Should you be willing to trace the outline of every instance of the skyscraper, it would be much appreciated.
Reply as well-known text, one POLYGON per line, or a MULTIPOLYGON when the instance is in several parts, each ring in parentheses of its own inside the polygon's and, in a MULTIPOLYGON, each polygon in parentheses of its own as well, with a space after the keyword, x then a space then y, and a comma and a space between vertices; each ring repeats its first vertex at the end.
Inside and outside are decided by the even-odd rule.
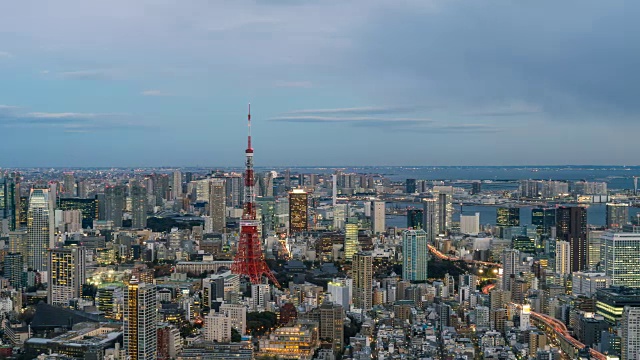
POLYGON ((556 241, 556 257, 555 261, 556 265, 556 273, 565 276, 571 273, 571 250, 570 243, 566 241, 556 241))
POLYGON ((39 271, 46 271, 48 268, 48 258, 47 249, 54 247, 54 225, 53 227, 54 215, 52 205, 50 201, 50 196, 49 189, 31 189, 29 200, 27 216, 27 229, 28 233, 27 244, 27 264, 29 268, 39 271))
POLYGON ((623 313, 621 325, 621 360, 627 360, 640 359, 640 308, 634 307, 626 306, 623 313))
POLYGON ((606 203, 606 224, 607 228, 611 229, 616 228, 620 228, 624 225, 628 224, 629 220, 629 204, 623 203, 606 203))
POLYGON ((556 211, 556 235, 558 240, 569 241, 571 248, 571 272, 579 271, 587 269, 587 213, 585 208, 581 207, 559 207, 556 211))
POLYGON ((346 316, 345 311, 342 305, 326 302, 319 307, 320 317, 320 337, 324 339, 330 339, 332 342, 332 348, 335 353, 342 352, 344 345, 344 320, 346 316))
POLYGON ((532 209, 531 222, 532 225, 536 226, 538 234, 551 234, 551 230, 556 224, 556 208, 536 208, 532 209))
POLYGON ((423 223, 424 219, 424 211, 421 209, 411 209, 407 210, 407 228, 416 229, 423 229, 424 227, 423 223))
POLYGON ((64 173, 63 184, 63 188, 62 190, 63 196, 68 197, 75 197, 77 193, 76 192, 76 181, 73 172, 66 172, 64 173))
POLYGON ((416 192, 416 179, 406 179, 405 184, 405 192, 408 194, 412 194, 416 192))
POLYGON ((157 310, 156 287, 152 284, 139 283, 137 279, 133 276, 125 291, 124 300, 125 308, 123 322, 124 333, 123 340, 123 347, 126 352, 128 359, 135 360, 155 360, 157 355, 157 310))
POLYGON ((437 214, 436 212, 437 220, 437 234, 446 234, 450 227, 451 220, 452 214, 452 198, 451 194, 444 192, 438 192, 437 195, 437 214))
POLYGON ((182 173, 179 171, 174 171, 173 174, 172 191, 173 199, 182 198, 182 173))
POLYGON ((131 202, 132 220, 132 228, 137 229, 142 229, 146 228, 147 224, 147 191, 144 187, 137 183, 133 183, 130 189, 131 202))
POLYGON ((611 278, 611 284, 614 286, 624 286, 634 288, 640 288, 640 266, 638 262, 640 258, 640 234, 636 233, 628 233, 607 231, 603 233, 602 237, 605 247, 605 253, 604 257, 605 263, 605 274, 611 278))
POLYGON ((371 204, 371 211, 372 229, 374 234, 379 234, 384 233, 386 229, 385 220, 386 212, 385 205, 385 201, 373 201, 371 204))
POLYGON ((60 306, 69 306, 69 300, 80 298, 82 294, 82 287, 85 282, 86 260, 86 253, 84 247, 74 247, 72 248, 58 248, 49 250, 49 266, 50 272, 47 297, 49 304, 60 306))
POLYGON ((354 289, 353 294, 353 303, 354 307, 367 311, 371 309, 373 304, 372 301, 373 272, 372 261, 372 256, 370 253, 362 252, 358 252, 353 256, 352 269, 353 285, 354 289))
POLYGON ((502 275, 502 290, 507 291, 511 291, 511 286, 516 276, 519 271, 520 255, 520 251, 513 249, 504 249, 502 253, 503 274, 502 275))
POLYGON ((427 238, 429 242, 433 243, 438 234, 438 227, 437 223, 438 219, 437 214, 437 201, 434 199, 423 199, 423 217, 424 215, 423 224, 423 228, 427 233, 427 238))
POLYGON ((497 214, 496 221, 496 226, 511 227, 520 226, 520 208, 509 208, 501 207, 496 210, 497 214))
POLYGON ((21 289, 25 286, 25 282, 23 276, 25 272, 24 266, 23 255, 19 253, 9 253, 5 255, 4 264, 4 276, 9 282, 11 286, 15 289, 21 289))
POLYGON ((289 211, 290 233, 296 233, 308 231, 308 193, 302 189, 293 189, 289 194, 289 211))
POLYGON ((217 232, 223 232, 226 226, 226 190, 225 179, 213 178, 210 183, 209 200, 209 210, 212 221, 212 231, 217 232))
POLYGON ((123 211, 125 207, 125 188, 120 185, 107 185, 105 188, 105 220, 109 221, 113 221, 113 227, 122 227, 123 219, 123 211))
POLYGON ((19 228, 19 196, 18 187, 15 179, 8 177, 0 178, 0 222, 4 219, 8 221, 8 226, 10 231, 13 231, 19 228))
POLYGON ((359 243, 358 240, 358 225, 356 220, 350 219, 345 225, 344 255, 345 259, 349 261, 353 259, 353 255, 357 252, 359 243))
POLYGON ((403 240, 403 280, 410 281, 426 281, 428 277, 427 274, 427 264, 429 251, 428 246, 427 233, 421 229, 416 230, 406 230, 402 232, 403 240))

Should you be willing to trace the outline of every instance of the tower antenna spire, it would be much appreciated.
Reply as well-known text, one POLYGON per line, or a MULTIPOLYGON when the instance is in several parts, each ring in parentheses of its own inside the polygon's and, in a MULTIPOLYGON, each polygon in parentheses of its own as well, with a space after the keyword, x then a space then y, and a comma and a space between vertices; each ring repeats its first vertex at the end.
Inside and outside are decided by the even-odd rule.
POLYGON ((248 149, 252 149, 251 138, 251 106, 249 102, 248 107, 248 149))

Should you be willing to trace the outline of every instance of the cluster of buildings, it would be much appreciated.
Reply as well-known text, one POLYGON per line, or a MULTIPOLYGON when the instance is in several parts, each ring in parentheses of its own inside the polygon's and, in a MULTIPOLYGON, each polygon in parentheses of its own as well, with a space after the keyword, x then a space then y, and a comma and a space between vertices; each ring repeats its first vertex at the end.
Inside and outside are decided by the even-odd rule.
POLYGON ((153 172, 123 169, 66 172, 35 169, 4 173, 0 181, 0 258, 3 274, 0 284, 3 336, 0 356, 50 359, 205 359, 273 357, 283 359, 557 359, 561 356, 636 359, 640 351, 635 336, 640 330, 640 225, 631 222, 631 204, 611 198, 605 183, 523 180, 514 197, 538 201, 571 196, 606 196, 606 227, 590 227, 585 206, 538 206, 526 220, 517 205, 497 207, 495 224, 481 225, 480 213, 454 215, 456 201, 488 194, 477 180, 462 187, 450 183, 412 179, 393 181, 381 175, 348 173, 314 174, 268 171, 255 173, 256 211, 264 257, 281 287, 268 282, 250 283, 243 275, 231 272, 240 237, 246 181, 241 173, 195 169, 185 171, 158 169, 153 172), (389 225, 388 215, 406 215, 406 226, 389 225))

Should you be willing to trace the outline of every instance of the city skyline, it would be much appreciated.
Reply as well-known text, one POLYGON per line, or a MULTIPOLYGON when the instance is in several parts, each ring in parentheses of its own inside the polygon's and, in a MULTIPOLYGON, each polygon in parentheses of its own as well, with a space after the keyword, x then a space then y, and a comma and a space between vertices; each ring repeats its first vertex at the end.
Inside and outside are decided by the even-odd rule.
POLYGON ((12 154, 1 161, 1 167, 62 166, 237 166, 242 160, 246 102, 254 103, 256 165, 302 166, 335 164, 386 165, 479 165, 632 164, 638 109, 635 99, 637 71, 632 66, 639 54, 622 35, 639 29, 633 18, 635 3, 617 7, 594 1, 581 2, 579 6, 546 2, 527 5, 498 3, 471 5, 445 1, 375 2, 202 2, 157 4, 119 1, 82 7, 78 1, 64 1, 49 5, 24 1, 6 8, 0 15, 0 75, 5 85, 0 90, 0 151, 12 154), (591 146, 603 139, 616 139, 603 146, 591 146), (402 139, 402 146, 394 145, 389 135, 402 139))

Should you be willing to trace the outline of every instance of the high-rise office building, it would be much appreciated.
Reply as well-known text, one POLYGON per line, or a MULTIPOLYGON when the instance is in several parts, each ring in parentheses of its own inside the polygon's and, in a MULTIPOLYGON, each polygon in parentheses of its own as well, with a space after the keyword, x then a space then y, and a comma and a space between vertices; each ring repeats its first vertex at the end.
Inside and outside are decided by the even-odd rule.
POLYGON ((346 316, 345 311, 342 305, 326 302, 319 307, 320 317, 320 338, 332 340, 332 348, 335 354, 336 353, 342 352, 344 345, 344 320, 346 316))
POLYGON ((212 230, 215 232, 223 232, 226 226, 226 188, 225 179, 215 178, 210 181, 209 201, 209 211, 212 221, 212 230))
POLYGON ((468 215, 460 214, 460 232, 464 234, 477 235, 480 231, 480 213, 477 212, 473 215, 468 215))
POLYGON ((598 268, 602 268, 604 264, 604 245, 601 238, 604 232, 605 231, 589 229, 587 235, 587 246, 588 260, 587 258, 588 265, 588 269, 592 270, 596 270, 598 268))
POLYGON ((226 191, 227 196, 226 203, 228 207, 238 208, 243 206, 244 188, 245 187, 243 176, 236 174, 229 176, 225 177, 226 191))
POLYGON ((531 224, 536 226, 538 234, 551 234, 551 229, 555 227, 556 221, 556 212, 555 208, 536 208, 532 209, 531 218, 531 224))
POLYGON ((355 308, 362 309, 366 311, 370 310, 373 304, 372 299, 373 274, 372 255, 369 253, 363 252, 354 253, 352 264, 353 290, 353 304, 355 308))
POLYGON ((63 183, 63 187, 62 192, 63 196, 68 197, 74 197, 77 195, 76 188, 76 181, 73 172, 65 172, 64 174, 63 183))
POLYGON ((49 250, 49 269, 50 275, 47 289, 48 293, 47 297, 49 304, 60 306, 69 306, 70 300, 80 298, 82 294, 82 287, 85 282, 86 260, 86 252, 84 247, 72 247, 70 248, 58 248, 49 250))
POLYGON ((427 265, 429 253, 427 235, 425 231, 421 229, 416 230, 407 230, 402 232, 403 242, 403 280, 410 281, 426 281, 428 277, 427 274, 427 265))
POLYGON ((22 276, 25 272, 24 265, 24 259, 22 254, 18 253, 9 253, 5 255, 4 262, 4 276, 9 282, 11 286, 15 289, 22 289, 25 285, 25 281, 26 279, 22 276))
POLYGON ((421 209, 408 209, 407 212, 407 228, 412 229, 424 229, 423 220, 424 222, 424 211, 421 209))
POLYGON ((383 201, 372 201, 371 204, 371 215, 372 229, 374 234, 379 234, 384 233, 386 229, 385 220, 386 215, 385 202, 383 201))
POLYGON ((437 212, 437 203, 436 199, 423 199, 423 217, 424 215, 423 224, 423 228, 427 233, 427 238, 432 244, 434 241, 438 234, 438 228, 437 219, 438 221, 437 212))
POLYGON ((627 360, 640 359, 640 308, 634 307, 626 306, 623 313, 621 325, 621 353, 620 360, 627 360))
POLYGON ((308 231, 308 193, 302 189, 293 189, 289 194, 289 223, 290 233, 299 233, 308 231))
POLYGON ((19 228, 20 219, 19 202, 19 188, 15 179, 11 177, 0 177, 0 223, 3 219, 8 221, 8 226, 10 231, 13 231, 19 228))
POLYGON ((71 210, 80 210, 82 218, 82 228, 88 228, 93 226, 93 221, 99 219, 100 204, 97 198, 60 198, 58 206, 58 209, 66 211, 71 210))
POLYGON ((640 267, 637 260, 640 259, 640 233, 629 233, 608 231, 603 233, 602 237, 605 247, 604 264, 606 275, 610 277, 612 286, 624 286, 634 288, 640 288, 640 267))
POLYGON ((496 220, 496 226, 511 227, 520 226, 520 208, 509 208, 501 207, 496 210, 497 215, 496 220))
POLYGON ((139 184, 135 183, 130 187, 132 222, 132 228, 137 229, 142 229, 146 228, 147 224, 147 207, 148 201, 147 194, 147 190, 139 184))
POLYGON ((19 253, 23 258, 23 263, 27 264, 27 258, 28 250, 27 252, 28 232, 26 229, 22 229, 18 230, 9 232, 9 246, 8 253, 19 253))
POLYGON ((231 323, 230 318, 222 314, 212 312, 205 317, 204 332, 204 341, 227 342, 231 342, 231 323))
POLYGON ((519 271, 520 257, 520 251, 513 249, 504 249, 502 253, 502 259, 503 269, 502 278, 502 290, 507 291, 511 291, 511 286, 515 279, 519 271))
POLYGON ((109 221, 113 221, 113 227, 122 227, 123 219, 123 211, 125 207, 125 190, 124 186, 118 185, 109 185, 105 187, 105 220, 109 221))
POLYGON ((622 228, 622 226, 627 225, 629 221, 629 204, 623 203, 606 203, 606 224, 607 228, 611 229, 616 228, 622 228))
POLYGON ((452 194, 445 192, 439 192, 436 197, 437 201, 437 214, 436 212, 437 220, 437 233, 442 235, 446 234, 450 228, 451 224, 453 208, 452 207, 452 194))
POLYGON ((345 225, 344 255, 345 259, 349 261, 353 259, 353 255, 358 251, 358 244, 359 246, 358 237, 358 232, 359 228, 356 220, 349 219, 345 225))
POLYGON ((405 192, 408 194, 412 194, 416 192, 416 179, 406 179, 405 184, 405 192))
POLYGON ((46 271, 48 268, 48 257, 47 250, 54 247, 54 214, 52 204, 50 200, 50 194, 49 189, 31 189, 29 200, 27 216, 27 230, 28 234, 27 241, 27 264, 29 268, 39 271, 46 271))
POLYGON ((242 335, 244 335, 246 331, 246 322, 247 306, 240 304, 225 303, 220 306, 220 313, 230 318, 232 328, 234 328, 242 335))
POLYGON ((581 207, 559 207, 556 211, 556 235, 558 240, 567 241, 571 244, 571 272, 584 270, 587 269, 587 212, 585 208, 581 207))
POLYGON ((472 185, 470 193, 472 195, 480 194, 481 193, 482 183, 479 181, 475 181, 470 185, 472 185))
POLYGON ((556 244, 556 258, 555 256, 556 273, 565 276, 571 273, 571 250, 570 243, 566 241, 557 241, 556 244))
POLYGON ((167 174, 154 174, 151 176, 152 180, 152 193, 155 197, 156 202, 155 203, 156 206, 163 206, 163 200, 167 199, 170 192, 169 177, 167 174))
POLYGON ((156 286, 152 284, 140 283, 134 276, 125 289, 124 300, 125 307, 123 321, 124 334, 123 339, 123 347, 126 353, 127 358, 133 360, 155 360, 157 356, 157 332, 158 308, 157 310, 156 286))
POLYGON ((172 189, 171 187, 172 194, 174 199, 181 198, 182 198, 182 173, 179 171, 174 171, 173 174, 172 189))

